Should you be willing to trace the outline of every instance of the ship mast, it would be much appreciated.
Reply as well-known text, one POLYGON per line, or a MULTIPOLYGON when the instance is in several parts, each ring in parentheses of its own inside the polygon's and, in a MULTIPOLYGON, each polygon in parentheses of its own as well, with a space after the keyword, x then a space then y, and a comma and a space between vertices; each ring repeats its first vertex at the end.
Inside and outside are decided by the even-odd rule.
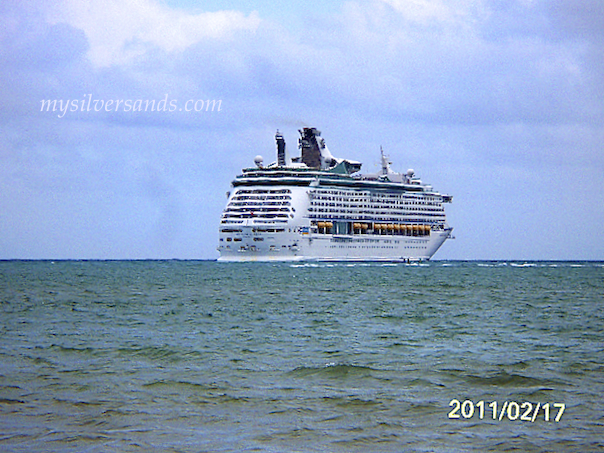
POLYGON ((288 154, 287 150, 286 143, 282 134, 277 130, 275 137, 277 150, 277 165, 280 167, 285 167, 291 165, 291 161, 288 154))
POLYGON ((382 146, 380 146, 381 157, 382 175, 387 175, 393 173, 393 172, 390 168, 390 164, 393 162, 390 162, 384 153, 382 146))

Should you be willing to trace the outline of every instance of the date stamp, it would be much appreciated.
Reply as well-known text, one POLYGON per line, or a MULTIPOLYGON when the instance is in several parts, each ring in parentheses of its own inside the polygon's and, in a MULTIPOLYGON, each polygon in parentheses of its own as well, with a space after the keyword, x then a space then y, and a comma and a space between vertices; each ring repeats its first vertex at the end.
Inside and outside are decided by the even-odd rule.
POLYGON ((500 421, 506 418, 512 421, 519 420, 533 423, 543 417, 544 421, 548 422, 552 421, 559 422, 561 419, 566 407, 565 403, 538 403, 525 402, 519 403, 515 401, 505 401, 500 405, 496 400, 489 403, 482 400, 475 403, 471 400, 466 400, 462 402, 457 399, 452 399, 448 405, 453 408, 448 413, 448 419, 470 419, 477 416, 481 420, 487 418, 500 421))

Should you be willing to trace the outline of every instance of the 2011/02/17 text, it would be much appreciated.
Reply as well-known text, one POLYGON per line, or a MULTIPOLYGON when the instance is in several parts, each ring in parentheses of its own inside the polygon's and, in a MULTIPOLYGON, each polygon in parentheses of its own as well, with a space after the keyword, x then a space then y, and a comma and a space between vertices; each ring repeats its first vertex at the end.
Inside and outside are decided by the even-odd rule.
POLYGON ((462 402, 457 399, 452 399, 448 405, 453 408, 448 414, 448 418, 453 419, 470 419, 476 415, 479 419, 483 419, 491 413, 493 420, 502 421, 505 417, 512 421, 518 420, 532 422, 536 421, 542 408, 543 411, 543 419, 547 422, 552 421, 559 422, 567 406, 563 403, 536 403, 526 402, 520 403, 513 401, 505 401, 500 408, 497 401, 486 403, 482 400, 475 403, 469 399, 462 402))

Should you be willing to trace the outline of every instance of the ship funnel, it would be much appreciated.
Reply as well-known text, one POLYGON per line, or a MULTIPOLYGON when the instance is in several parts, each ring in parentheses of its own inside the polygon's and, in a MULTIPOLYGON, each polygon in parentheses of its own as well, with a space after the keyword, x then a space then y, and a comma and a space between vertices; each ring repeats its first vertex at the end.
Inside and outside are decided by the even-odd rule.
POLYGON ((299 146, 301 150, 301 160, 306 166, 310 168, 329 171, 346 174, 351 174, 360 170, 362 163, 345 159, 338 159, 333 156, 327 147, 323 138, 321 138, 321 132, 315 128, 305 128, 299 131, 301 136, 299 140, 299 146))
POLYGON ((282 167, 287 166, 291 164, 288 154, 285 141, 281 133, 277 130, 275 137, 277 149, 277 162, 278 166, 282 167))
POLYGON ((304 128, 299 131, 301 136, 299 140, 299 144, 302 156, 302 162, 310 168, 321 168, 321 152, 317 139, 322 133, 315 128, 304 128))

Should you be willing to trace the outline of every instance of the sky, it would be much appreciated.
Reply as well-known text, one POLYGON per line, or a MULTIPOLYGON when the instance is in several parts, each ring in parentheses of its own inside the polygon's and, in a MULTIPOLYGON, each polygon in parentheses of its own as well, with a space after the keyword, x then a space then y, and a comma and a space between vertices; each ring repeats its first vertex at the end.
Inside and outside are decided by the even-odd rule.
POLYGON ((317 126, 333 155, 363 162, 365 173, 378 170, 380 145, 400 172, 413 168, 423 181, 454 197, 445 209, 456 238, 445 243, 433 259, 496 260, 604 260, 604 3, 599 0, 407 0, 319 1, 67 0, 43 1, 3 0, 0 11, 0 259, 217 259, 218 223, 232 179, 260 153, 267 163, 275 160, 274 133, 281 131, 294 154, 300 127, 317 126))

